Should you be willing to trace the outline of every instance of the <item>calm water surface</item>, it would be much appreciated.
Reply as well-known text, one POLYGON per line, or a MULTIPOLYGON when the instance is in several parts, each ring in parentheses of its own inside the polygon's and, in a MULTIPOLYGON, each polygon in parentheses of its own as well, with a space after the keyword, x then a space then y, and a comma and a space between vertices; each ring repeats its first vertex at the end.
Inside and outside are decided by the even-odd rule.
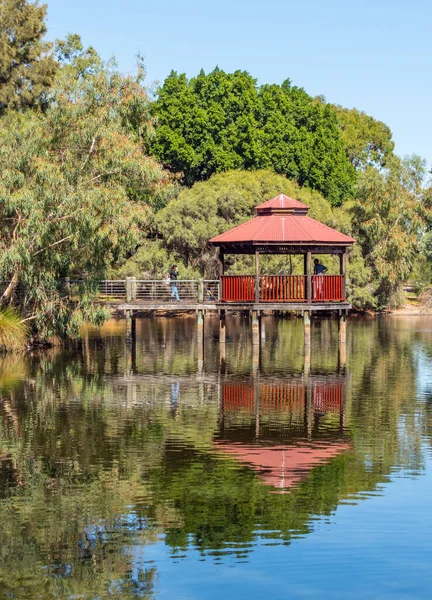
POLYGON ((302 320, 264 318, 260 361, 253 361, 250 330, 247 319, 228 319, 226 353, 220 357, 215 319, 207 320, 203 359, 195 338, 195 319, 143 319, 137 322, 137 347, 126 353, 124 322, 110 322, 99 332, 89 331, 79 349, 58 349, 25 357, 9 356, 0 360, 0 599, 216 599, 225 598, 416 599, 432 597, 432 317, 353 319, 348 322, 347 367, 339 364, 336 321, 313 321, 311 374, 304 371, 302 320))

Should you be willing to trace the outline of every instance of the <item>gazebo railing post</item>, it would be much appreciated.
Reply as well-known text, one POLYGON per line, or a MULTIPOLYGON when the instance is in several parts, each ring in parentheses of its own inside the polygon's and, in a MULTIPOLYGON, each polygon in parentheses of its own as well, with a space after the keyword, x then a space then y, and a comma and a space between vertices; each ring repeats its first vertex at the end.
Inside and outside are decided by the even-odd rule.
POLYGON ((340 273, 343 277, 342 282, 342 296, 343 300, 346 300, 346 253, 345 249, 343 249, 343 253, 339 255, 340 261, 340 273))
POLYGON ((312 264, 311 251, 308 251, 306 257, 306 264, 307 290, 307 302, 309 305, 312 301, 312 281, 311 268, 312 264))
POLYGON ((255 252, 255 264, 256 268, 255 277, 255 303, 259 303, 260 298, 259 281, 260 272, 259 265, 259 252, 257 249, 255 252))

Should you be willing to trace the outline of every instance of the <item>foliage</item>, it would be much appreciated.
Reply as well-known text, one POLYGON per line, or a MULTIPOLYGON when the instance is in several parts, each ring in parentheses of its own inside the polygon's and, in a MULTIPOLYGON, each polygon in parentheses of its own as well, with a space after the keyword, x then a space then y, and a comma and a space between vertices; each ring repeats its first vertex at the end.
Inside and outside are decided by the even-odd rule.
POLYGON ((211 238, 228 229, 247 220, 253 216, 255 206, 280 193, 285 193, 302 201, 310 206, 310 214, 332 226, 338 223, 345 229, 349 224, 341 211, 339 221, 338 214, 319 193, 300 187, 294 182, 288 180, 284 177, 268 170, 252 171, 232 171, 215 175, 205 182, 196 183, 191 189, 185 189, 161 211, 156 215, 155 222, 163 244, 173 256, 209 277, 215 277, 217 266, 217 250, 207 243, 211 238))
POLYGON ((198 279, 200 275, 198 271, 191 267, 187 268, 181 259, 169 253, 160 240, 154 240, 146 239, 143 243, 133 255, 120 267, 114 271, 114 276, 122 278, 131 276, 141 279, 165 279, 167 276, 172 265, 177 264, 179 271, 179 279, 198 279))
POLYGON ((363 170, 369 166, 380 168, 386 166, 389 159, 394 158, 394 143, 392 139, 392 133, 389 127, 384 123, 375 119, 367 114, 356 109, 349 109, 334 105, 332 107, 336 113, 341 132, 341 136, 344 144, 345 150, 350 161, 356 169, 363 170))
POLYGON ((45 115, 27 112, 25 116, 12 112, 3 117, 0 139, 0 279, 3 283, 2 304, 17 304, 43 338, 56 333, 75 332, 82 319, 100 322, 104 315, 93 307, 90 296, 70 300, 58 281, 64 278, 103 278, 112 264, 123 260, 143 239, 151 209, 163 206, 171 184, 170 177, 147 153, 141 138, 126 124, 139 107, 140 126, 144 127, 146 115, 148 128, 152 128, 146 91, 137 79, 120 75, 113 66, 106 65, 78 76, 73 61, 60 74, 50 94, 50 105, 45 115))
POLYGON ((30 2, 26 0, 0 0, 0 115, 8 109, 22 109, 43 104, 45 99, 46 93, 53 83, 58 64, 50 52, 51 44, 41 41, 46 32, 45 20, 46 12, 46 5, 40 6, 38 2, 30 2))
POLYGON ((422 202, 422 182, 425 172, 425 164, 416 157, 412 157, 403 161, 393 161, 389 168, 381 172, 369 167, 361 176, 358 183, 356 202, 352 206, 353 226, 362 250, 367 266, 371 268, 377 283, 377 297, 380 307, 395 303, 394 298, 398 299, 398 289, 401 283, 407 280, 411 272, 419 247, 419 238, 429 209, 422 202))
POLYGON ((334 204, 338 204, 350 194, 354 178, 354 171, 346 157, 335 114, 331 108, 316 102, 303 90, 291 85, 288 80, 281 85, 268 85, 258 88, 255 80, 246 72, 239 71, 229 74, 217 68, 207 76, 202 70, 197 77, 188 80, 185 75, 171 72, 160 89, 154 109, 160 123, 152 147, 156 156, 176 173, 182 173, 186 185, 206 179, 216 172, 237 169, 251 170, 269 168, 296 180, 300 185, 319 190, 334 204))
POLYGON ((0 350, 22 350, 25 346, 28 335, 28 326, 21 318, 17 312, 8 307, 0 310, 0 350))

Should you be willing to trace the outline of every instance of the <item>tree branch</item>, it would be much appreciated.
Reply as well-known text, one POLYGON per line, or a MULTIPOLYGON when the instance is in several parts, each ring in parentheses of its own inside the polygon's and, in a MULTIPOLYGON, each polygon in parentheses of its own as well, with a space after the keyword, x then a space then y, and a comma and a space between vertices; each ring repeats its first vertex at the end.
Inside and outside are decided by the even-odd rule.
POLYGON ((39 250, 32 255, 35 256, 42 252, 43 252, 51 248, 64 242, 73 237, 72 233, 71 235, 67 236, 64 238, 53 243, 46 247, 39 250))

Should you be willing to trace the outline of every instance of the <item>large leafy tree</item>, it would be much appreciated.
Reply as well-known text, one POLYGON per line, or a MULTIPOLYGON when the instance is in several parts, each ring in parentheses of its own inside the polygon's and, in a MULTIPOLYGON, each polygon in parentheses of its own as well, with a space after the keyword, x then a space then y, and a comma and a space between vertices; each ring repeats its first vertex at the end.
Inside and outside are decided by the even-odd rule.
POLYGON ((43 41, 43 37, 46 32, 45 19, 47 6, 25 0, 0 0, 0 114, 4 113, 6 109, 21 109, 34 106, 42 101, 46 92, 53 83, 58 64, 51 52, 51 45, 43 41))
POLYGON ((387 169, 379 171, 371 167, 367 168, 360 177, 355 201, 352 208, 354 229, 367 264, 373 271, 376 282, 376 292, 379 304, 383 306, 398 303, 398 291, 401 284, 408 279, 419 251, 419 241, 430 214, 429 204, 425 199, 422 185, 425 174, 425 162, 416 156, 401 160, 393 160, 387 169))
POLYGON ((384 167, 388 161, 394 158, 394 143, 392 139, 392 133, 389 127, 384 123, 375 119, 367 114, 356 109, 349 109, 338 106, 333 106, 341 131, 342 138, 348 158, 355 168, 363 170, 369 166, 373 166, 377 168, 384 167))
POLYGON ((270 168, 295 180, 301 185, 321 191, 334 204, 339 204, 350 194, 355 175, 345 153, 335 113, 330 106, 325 106, 315 101, 303 90, 293 86, 287 81, 281 85, 267 85, 260 88, 248 73, 240 71, 229 74, 216 69, 207 75, 203 71, 196 77, 189 80, 185 76, 172 72, 161 87, 154 109, 159 125, 152 147, 154 154, 175 172, 181 172, 187 185, 206 179, 213 173, 233 169, 253 169, 270 168))
POLYGON ((16 304, 42 337, 58 332, 75 333, 83 319, 99 321, 101 314, 83 297, 69 301, 59 283, 60 279, 68 277, 74 279, 103 277, 109 267, 135 248, 142 237, 152 208, 163 205, 166 191, 170 186, 170 177, 147 153, 141 138, 129 126, 131 115, 139 114, 139 127, 151 129, 148 97, 139 80, 121 75, 113 68, 105 66, 78 74, 72 60, 61 72, 49 98, 50 104, 45 115, 29 111, 24 114, 9 113, 3 118, 0 136, 0 258, 1 304, 16 304))
MULTIPOLYGON (((214 236, 253 217, 255 206, 281 193, 285 193, 302 201, 310 206, 310 215, 333 227, 337 227, 345 231, 350 232, 350 222, 348 214, 341 209, 332 209, 331 205, 320 193, 301 187, 296 183, 269 170, 257 171, 232 171, 213 175, 208 181, 196 183, 192 188, 183 189, 181 193, 156 215, 155 221, 163 245, 178 262, 183 261, 184 265, 197 269, 205 275, 213 277, 217 274, 216 249, 207 243, 214 236)), ((236 258, 242 268, 241 256, 236 258)), ((281 258, 282 262, 287 263, 287 256, 281 258)), ((274 265, 273 269, 278 269, 280 265, 274 265)))

